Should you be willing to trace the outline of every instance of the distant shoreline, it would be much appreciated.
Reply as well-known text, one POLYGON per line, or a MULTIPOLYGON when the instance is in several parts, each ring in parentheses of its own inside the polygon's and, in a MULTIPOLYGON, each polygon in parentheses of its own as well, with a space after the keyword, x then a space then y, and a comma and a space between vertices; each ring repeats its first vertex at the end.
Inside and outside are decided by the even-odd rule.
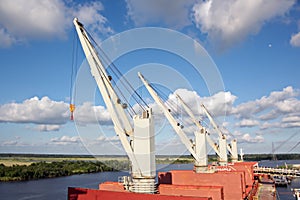
MULTIPOLYGON (((41 161, 50 162, 54 161, 71 160, 97 161, 118 160, 128 160, 127 155, 99 155, 65 154, 41 154, 23 153, 25 154, 17 153, 0 153, 0 163, 5 160, 26 161, 33 161, 31 162, 41 161)), ((300 154, 246 154, 243 156, 245 161, 250 161, 271 160, 300 160, 300 154)), ((193 161, 191 155, 156 155, 156 159, 159 163, 165 160, 171 163, 177 160, 193 161)), ((217 161, 217 155, 208 155, 209 161, 217 161)), ((229 158, 230 160, 230 155, 229 158)))
MULTIPOLYGON (((24 181, 67 176, 78 174, 85 174, 109 171, 129 170, 129 162, 127 156, 123 155, 101 155, 97 156, 87 155, 69 155, 37 154, 2 154, 0 156, 0 182, 13 181, 24 181)), ((193 163, 193 158, 189 155, 180 156, 176 155, 158 155, 156 158, 156 164, 186 164, 193 163)), ((249 154, 244 156, 245 161, 251 161, 272 160, 275 155, 267 154, 249 154)), ((276 154, 277 160, 300 160, 300 154, 276 154)), ((213 162, 217 160, 216 155, 209 155, 209 162, 213 162)))
POLYGON ((18 165, 18 164, 10 166, 5 166, 4 164, 0 164, 0 182, 7 182, 22 181, 37 180, 41 179, 61 177, 74 175, 79 174, 85 174, 102 172, 111 171, 118 171, 122 169, 127 169, 128 163, 121 162, 117 161, 111 161, 105 164, 98 161, 94 162, 90 161, 60 161, 48 162, 42 161, 40 162, 35 162, 28 165, 18 165))

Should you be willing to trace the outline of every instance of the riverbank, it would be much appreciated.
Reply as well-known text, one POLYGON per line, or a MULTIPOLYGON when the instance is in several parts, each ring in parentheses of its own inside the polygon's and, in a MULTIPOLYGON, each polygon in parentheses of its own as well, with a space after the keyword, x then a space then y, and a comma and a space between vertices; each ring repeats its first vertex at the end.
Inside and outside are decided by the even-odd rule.
POLYGON ((117 171, 118 169, 125 168, 124 163, 116 161, 111 161, 115 163, 110 163, 111 166, 114 165, 114 168, 109 166, 108 165, 98 161, 97 162, 85 161, 62 161, 58 162, 39 162, 33 163, 29 165, 21 165, 5 166, 4 164, 0 164, 0 182, 15 181, 24 181, 51 178, 81 174, 85 174, 101 172, 113 171, 117 171))

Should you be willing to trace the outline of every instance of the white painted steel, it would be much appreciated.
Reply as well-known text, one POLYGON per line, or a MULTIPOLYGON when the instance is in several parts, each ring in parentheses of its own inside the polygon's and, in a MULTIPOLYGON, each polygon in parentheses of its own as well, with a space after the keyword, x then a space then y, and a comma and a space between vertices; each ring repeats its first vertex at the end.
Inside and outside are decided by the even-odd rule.
POLYGON ((142 177, 155 178, 156 174, 155 157, 155 144, 154 125, 154 121, 151 109, 144 111, 143 115, 134 117, 134 125, 133 146, 133 150, 138 163, 139 168, 140 169, 135 169, 135 166, 132 166, 132 177, 135 178, 140 178, 139 175, 139 170, 142 172, 142 177))
POLYGON ((168 108, 166 107, 164 103, 158 95, 149 84, 141 73, 139 71, 138 75, 141 80, 152 97, 158 105, 162 110, 165 116, 168 120, 171 125, 181 140, 188 150, 192 155, 197 162, 201 162, 199 155, 197 155, 193 148, 193 144, 183 131, 181 127, 179 126, 178 126, 177 122, 170 112, 168 108))
POLYGON ((204 111, 214 128, 217 132, 219 136, 219 153, 220 153, 219 157, 219 161, 220 165, 227 165, 228 160, 227 153, 227 145, 226 136, 222 133, 213 119, 211 115, 203 104, 200 106, 202 107, 204 111))
MULTIPOLYGON (((134 116, 134 130, 132 127, 128 117, 121 103, 110 82, 110 80, 94 46, 92 45, 91 41, 82 24, 81 24, 76 17, 73 21, 82 47, 90 67, 91 73, 95 80, 102 96, 105 104, 111 116, 114 126, 114 128, 128 156, 132 166, 132 178, 140 180, 138 181, 134 181, 128 185, 132 184, 132 190, 128 187, 129 190, 135 192, 153 193, 157 190, 152 186, 155 181, 156 172, 155 161, 154 127, 151 108, 147 110, 140 116, 134 116), (132 142, 127 139, 129 135, 132 142), (149 183, 149 188, 144 186, 149 183), (134 147, 130 146, 134 144, 134 147)), ((125 179, 129 182, 129 179, 125 179)))

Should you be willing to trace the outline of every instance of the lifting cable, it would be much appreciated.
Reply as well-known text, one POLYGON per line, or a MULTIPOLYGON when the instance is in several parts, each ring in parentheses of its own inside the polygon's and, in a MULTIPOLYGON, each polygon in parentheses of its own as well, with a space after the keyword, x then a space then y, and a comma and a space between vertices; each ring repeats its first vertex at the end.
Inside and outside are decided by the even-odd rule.
MULTIPOLYGON (((154 85, 149 83, 150 87, 157 93, 167 106, 169 110, 169 112, 175 113, 174 114, 175 116, 179 116, 180 113, 178 111, 176 102, 171 101, 168 96, 164 92, 154 85)), ((182 127, 183 129, 185 122, 181 119, 179 119, 179 117, 175 120, 177 120, 177 125, 182 127)))
MULTIPOLYGON (((140 95, 134 89, 127 79, 124 77, 123 76, 119 69, 117 68, 113 62, 110 62, 110 60, 108 56, 103 50, 97 43, 91 35, 86 31, 88 35, 91 39, 92 41, 101 52, 103 54, 102 58, 104 59, 102 60, 107 62, 105 63, 110 63, 111 68, 107 68, 110 69, 112 69, 111 70, 117 78, 118 79, 122 82, 122 84, 129 93, 133 92, 133 97, 137 104, 144 110, 146 109, 144 108, 149 108, 148 104, 144 101, 140 95), (138 99, 140 99, 143 103, 142 105, 138 99), (125 83, 122 81, 123 79, 125 82, 125 83)), ((119 92, 122 93, 120 89, 119 88, 119 92)), ((99 56, 98 52, 96 51, 98 55, 99 56)), ((115 86, 117 87, 116 84, 115 86)), ((124 96, 123 94, 122 96, 124 96)))
MULTIPOLYGON (((103 71, 96 61, 96 60, 93 56, 93 59, 97 67, 97 69, 102 79, 104 79, 108 82, 111 82, 110 78, 105 76, 105 72, 103 72, 103 71)), ((131 114, 128 110, 128 113, 132 118, 133 114, 134 113, 135 113, 131 105, 129 103, 130 110, 131 108, 131 114)), ((125 100, 128 106, 128 101, 126 99, 123 94, 118 87, 116 87, 119 92, 121 95, 125 100)), ((90 45, 95 49, 93 49, 95 53, 99 56, 98 52, 96 50, 93 46, 94 45, 90 45)), ((90 41, 84 34, 84 37, 86 37, 86 41, 87 41, 91 42, 90 41)), ((117 93, 113 87, 111 87, 112 90, 116 93, 117 93)), ((99 60, 103 66, 103 64, 102 61, 99 58, 99 60)), ((91 39, 95 42, 93 38, 91 39)))
POLYGON ((76 40, 76 36, 75 31, 74 29, 73 34, 72 57, 71 70, 70 87, 69 96, 70 100, 69 107, 71 115, 70 116, 70 120, 74 120, 74 118, 73 114, 75 110, 75 99, 74 99, 76 95, 76 90, 75 81, 77 73, 77 67, 76 69, 77 63, 77 55, 75 55, 78 51, 78 41, 76 40))

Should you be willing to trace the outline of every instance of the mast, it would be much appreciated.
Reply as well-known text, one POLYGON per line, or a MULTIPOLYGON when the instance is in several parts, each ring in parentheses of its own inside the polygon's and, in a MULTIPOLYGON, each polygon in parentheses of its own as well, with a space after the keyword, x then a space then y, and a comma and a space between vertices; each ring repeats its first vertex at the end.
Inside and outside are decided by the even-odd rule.
POLYGON ((152 110, 148 109, 141 114, 133 117, 133 127, 125 111, 126 107, 121 101, 111 84, 110 79, 99 57, 97 52, 83 26, 76 17, 73 21, 83 50, 90 67, 91 73, 95 80, 99 89, 105 104, 114 124, 114 129, 120 140, 123 147, 129 158, 132 167, 130 184, 127 179, 126 182, 128 185, 125 186, 129 191, 143 193, 155 193, 156 191, 155 177, 156 177, 155 157, 154 128, 152 110))

